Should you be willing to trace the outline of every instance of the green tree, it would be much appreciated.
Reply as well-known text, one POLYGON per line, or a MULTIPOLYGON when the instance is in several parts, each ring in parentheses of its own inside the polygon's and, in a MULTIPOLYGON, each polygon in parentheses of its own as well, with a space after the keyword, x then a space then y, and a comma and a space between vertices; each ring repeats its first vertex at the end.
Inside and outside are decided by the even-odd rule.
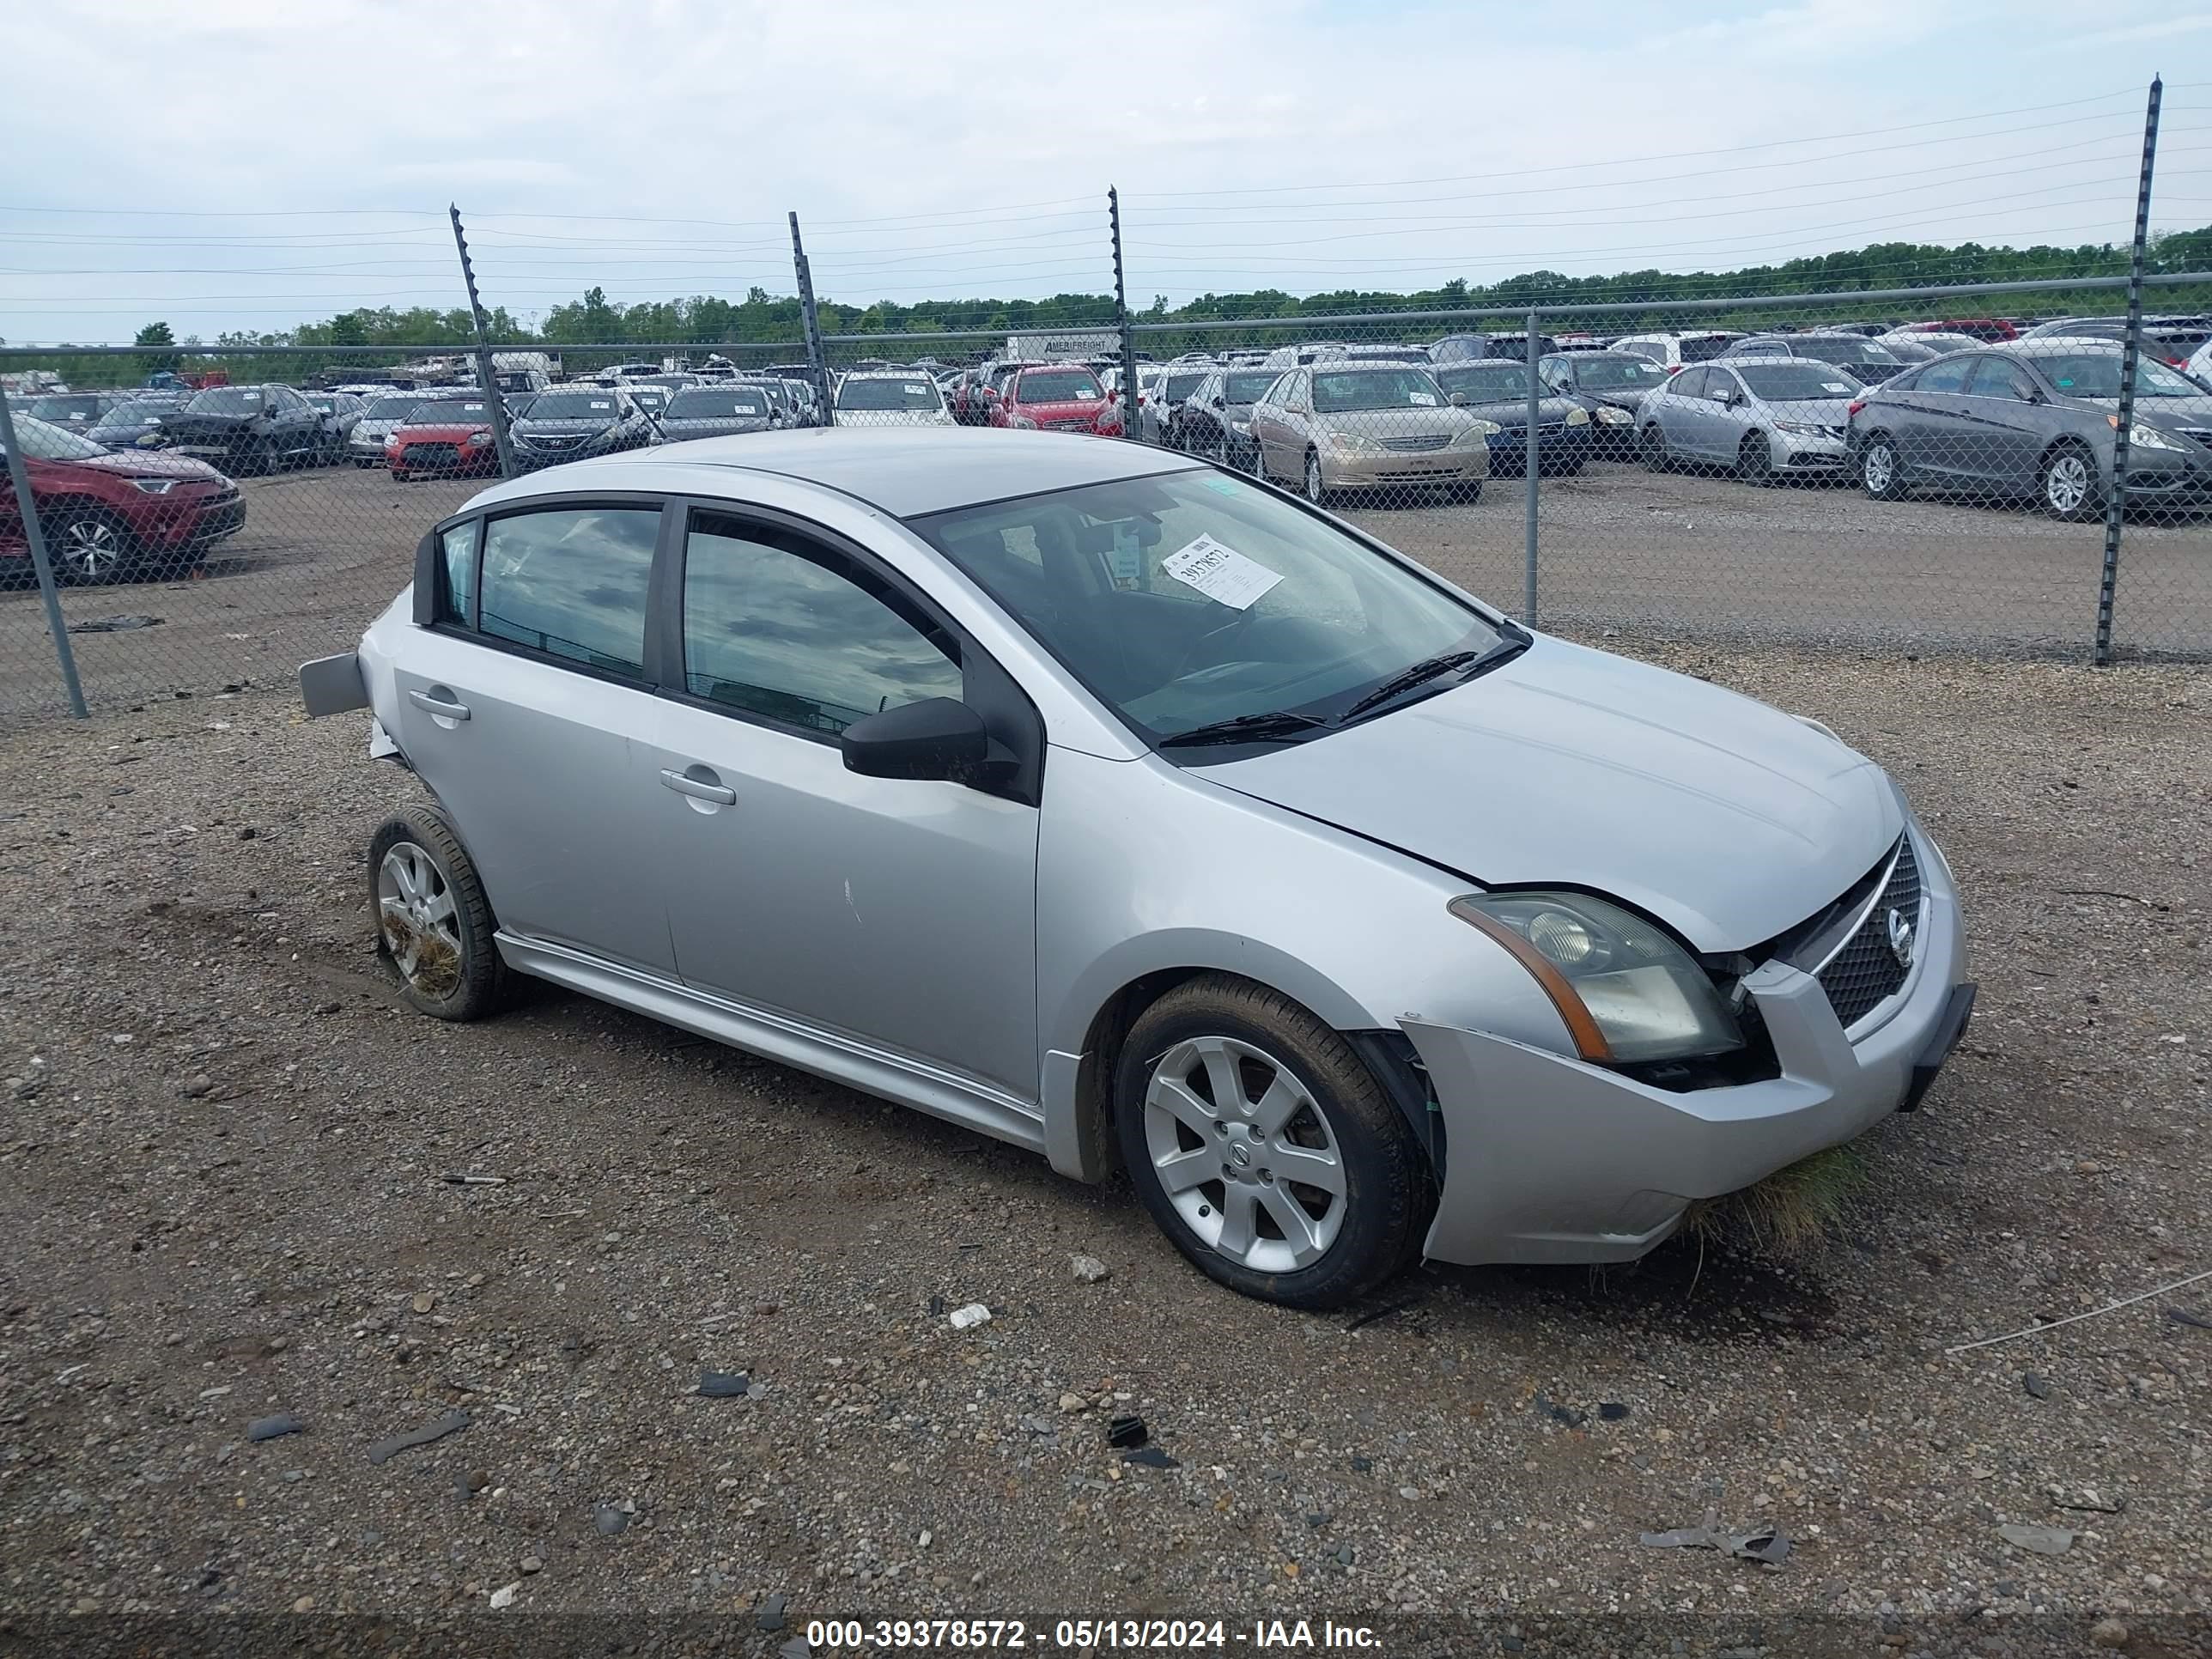
MULTIPOLYGON (((158 320, 140 328, 134 339, 133 344, 141 348, 171 348, 176 343, 168 323, 158 320)), ((174 351, 155 349, 137 359, 141 375, 149 376, 159 372, 173 370, 179 360, 174 351)))

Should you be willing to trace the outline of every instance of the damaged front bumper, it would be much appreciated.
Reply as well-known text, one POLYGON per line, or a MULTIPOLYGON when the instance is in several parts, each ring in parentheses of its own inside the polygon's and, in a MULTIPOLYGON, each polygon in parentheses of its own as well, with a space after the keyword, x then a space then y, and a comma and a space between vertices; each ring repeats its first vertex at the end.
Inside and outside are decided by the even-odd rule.
POLYGON ((1454 1263, 1623 1261, 1640 1257, 1674 1232, 1691 1202, 1739 1190, 1795 1161, 1853 1138, 1890 1113, 1914 1107, 1962 1032, 1973 1002, 1960 910, 1947 876, 1932 873, 1921 951, 1905 984, 1853 1042, 1846 1036, 1818 979, 1784 963, 1770 962, 1746 978, 1780 1063, 1778 1077, 1740 1085, 1671 1092, 1601 1066, 1495 1035, 1408 1018, 1401 1023, 1427 1072, 1444 1131, 1445 1176, 1437 1217, 1424 1248, 1427 1257, 1454 1263))

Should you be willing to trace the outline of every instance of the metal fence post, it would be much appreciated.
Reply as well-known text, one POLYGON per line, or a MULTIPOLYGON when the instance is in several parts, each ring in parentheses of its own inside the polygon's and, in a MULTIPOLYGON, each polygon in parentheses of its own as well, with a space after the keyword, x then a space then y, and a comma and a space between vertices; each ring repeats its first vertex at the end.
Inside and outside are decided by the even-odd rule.
POLYGON ((2162 88, 2161 79, 2154 76, 2148 92, 2130 272, 2119 398, 2114 438, 2113 469, 2106 499, 2104 548, 2095 623, 2094 660, 2098 666, 2110 665, 2112 654, 2112 624, 2126 491, 2126 475, 2140 343, 2148 216, 2162 88))
POLYGON ((486 322, 457 204, 449 204, 449 212, 477 343, 476 354, 480 388, 485 397, 501 477, 513 477, 515 474, 506 412, 495 368, 486 322))
POLYGON ((1540 464, 1539 335, 1539 313, 1532 308, 1527 316, 1526 358, 1527 371, 1526 430, 1524 438, 1525 465, 1524 592, 1522 623, 1533 629, 1538 625, 1539 489, 1540 464))
POLYGON ((43 603, 61 674, 74 718, 87 719, 88 712, 57 591, 56 582, 4 386, 0 386, 0 447, 5 450, 7 469, 43 603))
POLYGON ((1121 348, 1123 382, 1122 407, 1125 440, 1142 441, 1139 409, 1139 381, 1132 327, 1127 304, 1117 189, 1110 185, 1108 192, 1116 315, 1121 348))
POLYGON ((829 379, 829 371, 808 259, 804 251, 798 217, 794 210, 789 215, 796 283, 801 304, 803 332, 810 368, 816 386, 821 420, 824 425, 832 424, 832 397, 829 379))

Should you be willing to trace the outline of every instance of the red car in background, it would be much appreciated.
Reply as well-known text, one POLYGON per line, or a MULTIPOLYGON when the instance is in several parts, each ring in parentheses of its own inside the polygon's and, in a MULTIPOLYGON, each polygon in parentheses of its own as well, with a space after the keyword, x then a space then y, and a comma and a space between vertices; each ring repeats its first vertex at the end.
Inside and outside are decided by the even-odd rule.
POLYGON ((1024 368, 1007 376, 989 404, 989 424, 994 427, 1081 432, 1118 438, 1124 431, 1121 412, 1091 368, 1063 363, 1024 368))
POLYGON ((414 410, 387 439, 385 458, 395 481, 421 475, 449 477, 497 473, 498 461, 489 404, 482 397, 425 403, 414 410))
MULTIPOLYGON (((198 564, 210 546, 237 532, 245 523, 246 507, 236 484, 214 468, 193 458, 150 450, 110 453, 88 438, 20 414, 14 420, 24 465, 57 580, 91 585, 112 581, 133 574, 175 574, 198 564)), ((0 575, 16 582, 33 578, 28 545, 10 476, 0 467, 0 575)))

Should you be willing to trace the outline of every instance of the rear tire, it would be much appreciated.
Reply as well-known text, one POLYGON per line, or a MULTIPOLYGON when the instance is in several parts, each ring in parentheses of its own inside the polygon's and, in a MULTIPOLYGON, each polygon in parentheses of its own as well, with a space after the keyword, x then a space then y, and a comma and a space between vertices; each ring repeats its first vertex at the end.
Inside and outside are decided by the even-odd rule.
POLYGON ((370 906, 379 960, 398 981, 402 994, 413 1007, 434 1018, 455 1021, 474 1020, 497 1012, 511 999, 514 977, 500 956, 494 938, 497 924, 471 858, 443 815, 431 809, 411 809, 384 822, 371 840, 368 862, 370 906))
POLYGON ((1140 1200, 1176 1246, 1209 1278, 1241 1293, 1301 1309, 1330 1309, 1359 1298, 1417 1257, 1437 1200, 1431 1170, 1397 1108, 1343 1037, 1301 1006, 1264 987, 1224 974, 1205 974, 1177 986, 1147 1009, 1128 1030, 1116 1067, 1114 1100, 1122 1151, 1140 1200))
POLYGON ((1901 459, 1893 439, 1887 433, 1870 434, 1862 447, 1859 459, 1860 480, 1865 493, 1872 499, 1891 501, 1902 500, 1905 494, 1901 459))

